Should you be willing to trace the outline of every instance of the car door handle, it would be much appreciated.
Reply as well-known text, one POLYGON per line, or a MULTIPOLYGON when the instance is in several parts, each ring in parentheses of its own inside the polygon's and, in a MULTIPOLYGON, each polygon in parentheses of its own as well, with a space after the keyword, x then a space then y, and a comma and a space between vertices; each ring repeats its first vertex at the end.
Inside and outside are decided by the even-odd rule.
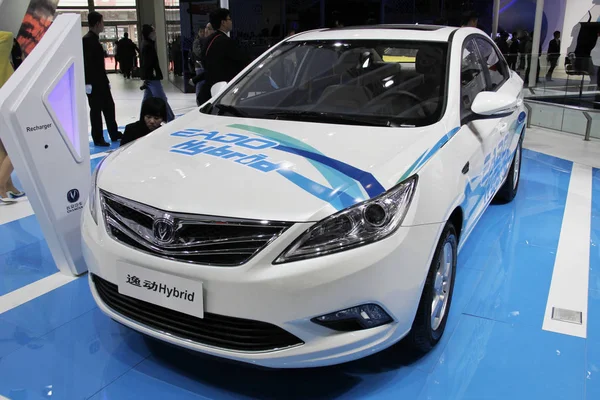
POLYGON ((503 123, 499 125, 498 128, 499 133, 503 136, 507 134, 508 132, 508 123, 503 123))

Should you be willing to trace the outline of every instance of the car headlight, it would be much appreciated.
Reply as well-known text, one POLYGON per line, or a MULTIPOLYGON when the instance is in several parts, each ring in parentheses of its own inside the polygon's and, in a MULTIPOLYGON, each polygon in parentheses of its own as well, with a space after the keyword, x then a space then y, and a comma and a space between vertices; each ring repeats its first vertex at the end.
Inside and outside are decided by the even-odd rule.
POLYGON ((326 255, 354 248, 384 239, 396 231, 401 224, 411 203, 418 179, 415 175, 379 196, 355 205, 329 217, 319 222, 310 228, 273 262, 278 264, 326 255))
POLYGON ((91 179, 91 184, 88 203, 92 217, 97 226, 98 223, 97 216, 97 207, 96 203, 97 195, 97 186, 98 174, 101 167, 103 163, 107 157, 104 157, 98 164, 93 173, 91 179))

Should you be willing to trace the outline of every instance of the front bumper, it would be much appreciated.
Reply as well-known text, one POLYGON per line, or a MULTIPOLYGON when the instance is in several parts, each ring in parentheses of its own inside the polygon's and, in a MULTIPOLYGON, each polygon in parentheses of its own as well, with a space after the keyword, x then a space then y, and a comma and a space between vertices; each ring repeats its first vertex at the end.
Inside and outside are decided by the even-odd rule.
POLYGON ((315 367, 340 363, 360 358, 386 348, 404 337, 411 328, 435 246, 443 224, 403 227, 390 237, 377 243, 340 253, 313 259, 272 266, 272 261, 297 237, 308 228, 311 224, 296 224, 247 263, 238 267, 212 267, 188 264, 162 259, 134 250, 115 241, 108 236, 101 218, 96 226, 86 206, 82 221, 83 252, 89 269, 91 290, 95 300, 102 311, 115 320, 147 335, 172 344, 216 356, 273 368, 315 367), (216 315, 240 318, 272 324, 299 338, 304 343, 286 348, 266 351, 238 351, 213 346, 182 338, 151 327, 117 312, 102 301, 91 276, 95 275, 116 285, 118 266, 126 264, 146 268, 202 282, 205 312, 216 315), (311 322, 314 317, 366 303, 379 304, 392 318, 394 322, 374 328, 349 332, 339 332, 311 322))

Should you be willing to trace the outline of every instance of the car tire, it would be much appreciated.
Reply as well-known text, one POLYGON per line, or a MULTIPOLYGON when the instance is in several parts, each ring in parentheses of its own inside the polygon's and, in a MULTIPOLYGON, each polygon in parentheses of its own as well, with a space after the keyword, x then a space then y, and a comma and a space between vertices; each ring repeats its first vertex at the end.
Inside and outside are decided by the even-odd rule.
POLYGON ((411 347, 418 352, 425 353, 431 350, 440 340, 444 332, 452 300, 456 270, 458 240, 456 230, 452 223, 448 222, 444 229, 437 245, 427 277, 414 321, 408 338, 411 347), (447 300, 442 305, 441 318, 434 318, 433 312, 435 299, 442 302, 441 295, 447 300), (445 270, 450 267, 450 271, 445 270))
POLYGON ((505 182, 496 195, 494 199, 494 203, 506 204, 512 201, 516 195, 519 187, 522 157, 522 140, 520 140, 515 151, 512 163, 505 182))

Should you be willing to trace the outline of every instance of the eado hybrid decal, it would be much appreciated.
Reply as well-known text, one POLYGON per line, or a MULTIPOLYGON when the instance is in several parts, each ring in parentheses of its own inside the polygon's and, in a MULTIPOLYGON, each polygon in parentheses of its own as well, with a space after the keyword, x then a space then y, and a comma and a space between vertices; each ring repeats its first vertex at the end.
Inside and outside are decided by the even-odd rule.
POLYGON ((267 155, 261 154, 248 153, 253 150, 258 151, 279 146, 277 142, 261 138, 251 137, 234 133, 229 133, 221 134, 216 131, 206 132, 201 129, 185 129, 185 130, 174 132, 170 136, 190 138, 197 137, 203 137, 200 140, 194 139, 181 143, 172 146, 170 151, 176 153, 193 156, 203 153, 212 156, 230 160, 255 169, 262 172, 271 172, 283 168, 290 168, 293 164, 286 162, 275 162, 270 160, 267 155))

